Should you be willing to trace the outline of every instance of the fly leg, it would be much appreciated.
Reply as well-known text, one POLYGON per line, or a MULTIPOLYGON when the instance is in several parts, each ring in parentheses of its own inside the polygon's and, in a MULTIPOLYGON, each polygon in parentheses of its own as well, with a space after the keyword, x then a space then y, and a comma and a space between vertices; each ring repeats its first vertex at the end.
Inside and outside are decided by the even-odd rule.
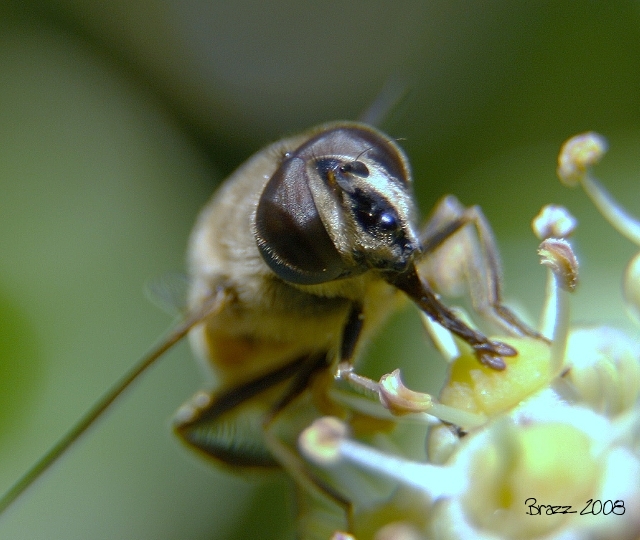
POLYGON ((337 505, 343 510, 346 520, 347 530, 353 530, 353 514, 351 502, 336 489, 312 471, 301 457, 299 453, 294 451, 277 436, 271 428, 280 415, 302 392, 309 388, 312 377, 328 370, 327 355, 323 354, 309 357, 304 366, 290 382, 286 391, 264 419, 263 426, 265 441, 268 448, 277 461, 292 477, 298 486, 308 493, 318 493, 326 497, 337 505))
POLYGON ((502 283, 500 258, 493 232, 486 218, 478 206, 466 208, 453 196, 447 196, 440 201, 422 232, 421 237, 423 257, 418 264, 418 273, 426 278, 432 288, 446 296, 460 296, 467 287, 474 310, 511 335, 543 338, 540 334, 518 318, 502 301, 502 283))
POLYGON ((299 454, 292 451, 269 429, 280 413, 302 392, 311 387, 321 408, 333 408, 327 393, 333 382, 334 376, 349 378, 364 322, 361 305, 353 304, 347 316, 342 334, 339 352, 339 364, 336 374, 329 372, 330 366, 327 355, 323 354, 311 357, 305 367, 298 372, 289 385, 287 390, 265 418, 264 426, 267 445, 275 457, 294 478, 299 486, 309 491, 319 492, 343 509, 348 531, 353 531, 353 507, 351 501, 336 489, 312 472, 301 459, 299 454))
POLYGON ((214 394, 199 391, 188 403, 181 407, 175 418, 174 429, 179 438, 191 448, 207 457, 235 467, 264 468, 283 468, 302 489, 324 495, 344 509, 348 527, 351 528, 352 519, 351 504, 336 490, 312 472, 296 451, 282 441, 274 431, 276 422, 285 418, 289 407, 295 405, 294 401, 310 386, 312 377, 323 371, 328 371, 327 354, 323 352, 298 358, 279 368, 246 383, 214 394))

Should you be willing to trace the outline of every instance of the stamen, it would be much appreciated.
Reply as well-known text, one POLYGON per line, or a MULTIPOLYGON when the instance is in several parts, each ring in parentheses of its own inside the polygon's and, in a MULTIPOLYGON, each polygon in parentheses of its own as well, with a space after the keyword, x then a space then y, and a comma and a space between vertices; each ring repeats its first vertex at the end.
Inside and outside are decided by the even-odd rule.
POLYGON ((552 338, 551 357, 551 373, 559 373, 564 363, 565 353, 570 321, 570 313, 569 294, 576 289, 578 278, 578 262, 569 243, 561 239, 547 239, 540 244, 538 252, 541 257, 541 263, 549 268, 550 272, 549 283, 553 287, 547 287, 553 292, 547 299, 547 304, 544 310, 544 319, 548 327, 543 329, 543 334, 552 338))
POLYGON ((570 236, 577 226, 577 220, 565 207, 557 205, 550 204, 543 207, 539 213, 532 221, 532 228, 535 234, 540 240, 544 240, 548 238, 566 238, 570 236))
POLYGON ((486 416, 446 405, 436 402, 430 394, 423 393, 414 391, 405 386, 401 379, 400 370, 396 369, 392 373, 383 375, 379 382, 347 370, 341 371, 341 378, 346 379, 354 389, 358 390, 367 395, 378 397, 380 404, 397 419, 407 417, 420 423, 427 424, 434 424, 437 419, 468 429, 482 425, 487 421, 486 416))
POLYGON ((348 438, 346 425, 334 418, 326 417, 317 420, 300 435, 299 448, 307 458, 320 466, 341 462, 347 462, 419 490, 433 500, 443 497, 459 495, 467 488, 466 472, 462 468, 449 466, 439 466, 407 460, 400 457, 392 456, 348 438))
POLYGON ((601 213, 612 225, 621 234, 636 244, 640 246, 640 222, 622 208, 608 192, 600 182, 590 175, 590 167, 599 162, 606 152, 607 148, 606 140, 600 135, 594 132, 590 132, 573 137, 564 143, 559 154, 557 173, 562 183, 571 187, 581 183, 585 191, 601 213))
POLYGON ((602 214, 618 232, 637 245, 640 245, 640 222, 622 208, 600 183, 594 178, 587 176, 583 180, 582 184, 587 194, 602 214))
POLYGON ((630 260, 623 274, 623 295, 628 313, 635 322, 640 325, 640 252, 630 260))
POLYGON ((309 459, 318 465, 325 466, 337 463, 341 460, 341 443, 348 437, 349 430, 346 424, 337 418, 327 416, 316 420, 300 434, 298 441, 298 445, 301 452, 309 459))
POLYGON ((379 397, 384 406, 393 413, 398 415, 416 412, 425 412, 430 410, 433 405, 433 398, 428 394, 413 391, 406 387, 401 379, 400 370, 396 369, 392 373, 383 375, 380 380, 379 385, 379 397))
POLYGON ((331 537, 331 540, 356 540, 356 537, 348 533, 347 533, 340 531, 335 531, 331 537))
POLYGON ((588 132, 583 134, 577 135, 571 138, 564 143, 558 157, 558 163, 557 174, 562 183, 570 187, 574 187, 583 180, 587 173, 588 168, 598 163, 607 151, 607 142, 602 136, 594 132, 588 132))
POLYGON ((557 280, 558 287, 563 290, 571 292, 575 290, 578 282, 578 262, 569 243, 565 240, 561 239, 550 238, 542 242, 539 247, 538 253, 541 257, 541 264, 550 268, 557 280))
POLYGON ((452 334, 445 328, 433 320, 421 311, 421 319, 424 327, 428 333, 435 346, 444 359, 449 363, 451 362, 460 356, 460 351, 452 334))

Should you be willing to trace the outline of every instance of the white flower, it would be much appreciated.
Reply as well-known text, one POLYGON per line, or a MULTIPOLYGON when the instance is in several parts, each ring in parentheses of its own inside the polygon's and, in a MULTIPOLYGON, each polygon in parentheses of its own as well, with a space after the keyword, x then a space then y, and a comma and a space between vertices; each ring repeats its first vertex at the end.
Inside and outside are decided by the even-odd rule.
MULTIPOLYGON (((378 397, 382 411, 350 401, 350 406, 400 422, 415 422, 431 425, 427 441, 427 460, 410 459, 388 449, 383 435, 376 446, 351 438, 348 424, 333 417, 321 418, 304 431, 298 443, 302 453, 312 462, 329 471, 349 467, 363 470, 373 477, 391 479, 399 487, 390 498, 381 498, 367 508, 355 506, 355 536, 358 540, 391 538, 413 540, 421 538, 501 540, 512 539, 636 539, 640 534, 640 344, 619 330, 609 328, 604 321, 592 327, 570 328, 568 295, 577 282, 577 261, 567 241, 553 238, 544 241, 539 252, 550 273, 542 332, 548 339, 498 337, 519 351, 517 356, 504 358, 508 367, 501 372, 482 366, 464 344, 458 344, 458 353, 451 353, 450 345, 440 347, 450 361, 449 374, 438 399, 406 388, 397 370, 376 382, 352 373, 345 374, 350 381, 378 397)), ((563 147, 559 160, 558 174, 566 184, 582 183, 604 213, 622 233, 640 243, 640 225, 617 206, 590 174, 589 167, 601 158, 607 146, 603 138, 591 133, 569 140, 563 147)), ((640 314, 640 255, 634 258, 625 273, 625 297, 633 313, 640 314)), ((573 228, 571 215, 553 210, 538 229, 566 236, 573 228)), ((434 341, 444 343, 440 329, 427 320, 434 341)), ((341 482, 334 478, 338 491, 341 482)))

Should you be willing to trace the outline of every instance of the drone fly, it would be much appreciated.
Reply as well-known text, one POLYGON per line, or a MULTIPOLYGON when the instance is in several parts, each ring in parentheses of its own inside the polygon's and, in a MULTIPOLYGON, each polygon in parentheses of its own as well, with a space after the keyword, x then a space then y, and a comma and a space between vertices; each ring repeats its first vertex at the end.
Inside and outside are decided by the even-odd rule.
POLYGON ((475 274, 471 293, 475 308, 514 335, 533 334, 501 303, 498 254, 490 228, 478 207, 464 208, 452 197, 444 198, 424 227, 419 227, 409 162, 397 142, 365 123, 335 121, 272 144, 251 157, 226 180, 199 214, 188 245, 189 292, 187 316, 161 345, 147 355, 107 394, 0 501, 1 512, 79 437, 136 377, 174 344, 187 335, 196 354, 216 373, 217 388, 199 392, 177 411, 174 430, 186 445, 213 459, 233 467, 284 468, 303 484, 314 484, 340 502, 342 497, 305 471, 301 458, 272 432, 273 423, 309 390, 325 397, 339 366, 353 366, 367 341, 402 301, 409 301, 472 348, 479 362, 498 371, 505 368, 504 358, 517 353, 510 345, 490 339, 468 325, 438 299, 461 272, 451 261, 460 260, 475 274), (448 246, 453 244, 459 255, 442 265, 436 255, 448 246))

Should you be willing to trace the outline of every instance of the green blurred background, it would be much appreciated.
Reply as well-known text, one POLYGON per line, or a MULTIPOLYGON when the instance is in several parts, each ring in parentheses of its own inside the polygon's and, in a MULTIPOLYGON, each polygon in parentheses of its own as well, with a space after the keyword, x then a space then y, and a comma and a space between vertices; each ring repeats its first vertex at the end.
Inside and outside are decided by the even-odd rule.
MULTIPOLYGON (((389 81, 408 88, 406 98, 388 114, 381 127, 403 144, 412 162, 421 209, 425 215, 443 193, 455 193, 465 204, 480 204, 495 227, 504 258, 507 297, 535 322, 541 304, 544 278, 528 223, 544 203, 565 203, 581 221, 575 244, 582 263, 582 285, 573 302, 577 320, 629 326, 620 305, 619 275, 635 248, 619 237, 600 218, 582 193, 561 187, 554 174, 557 149, 569 135, 593 128, 608 137, 612 149, 597 173, 630 210, 640 216, 640 4, 636 2, 538 2, 362 1, 348 2, 115 0, 104 2, 69 0, 3 2, 0 10, 0 491, 5 491, 170 324, 171 318, 144 298, 144 283, 182 269, 186 240, 196 214, 220 180, 263 144, 326 120, 358 118, 389 81)), ((206 380, 183 343, 148 374, 99 425, 0 519, 0 538, 23 540, 291 538, 287 483, 276 475, 257 483, 213 468, 182 448, 170 434, 169 417, 206 380)), ((411 312, 400 315, 371 347, 387 367, 402 366, 413 386, 436 390, 443 366, 426 369, 427 359, 434 359, 411 312)))

